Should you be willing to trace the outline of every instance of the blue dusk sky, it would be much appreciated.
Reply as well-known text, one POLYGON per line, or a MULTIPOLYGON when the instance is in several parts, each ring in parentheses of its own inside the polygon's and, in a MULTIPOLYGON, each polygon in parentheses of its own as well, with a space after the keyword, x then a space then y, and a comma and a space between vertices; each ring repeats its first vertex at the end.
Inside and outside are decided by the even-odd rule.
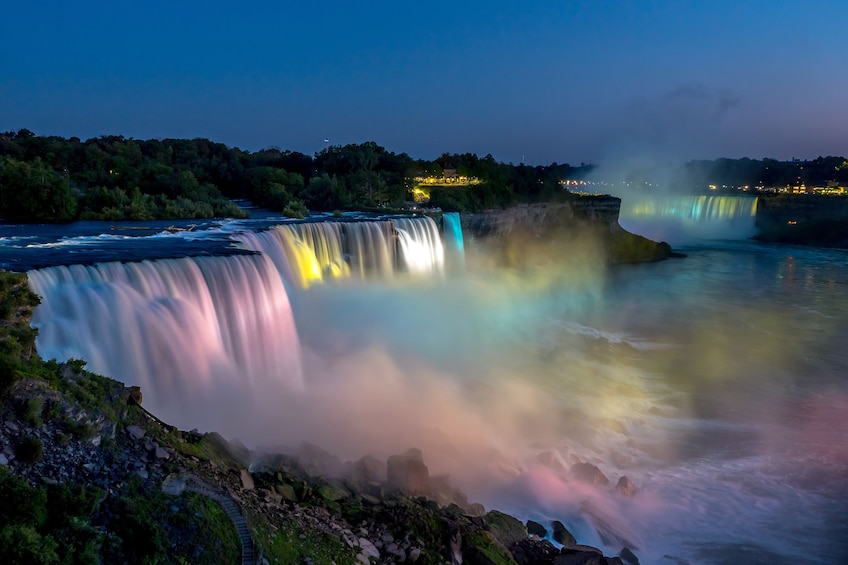
POLYGON ((27 128, 40 135, 87 138, 112 134, 136 138, 203 137, 251 151, 273 146, 313 154, 325 146, 374 141, 390 150, 430 160, 445 152, 491 153, 499 161, 519 163, 603 163, 641 155, 680 159, 728 157, 813 158, 820 155, 848 155, 848 2, 807 0, 527 1, 494 0, 408 2, 313 0, 296 2, 92 1, 75 2, 30 0, 10 3, 3 8, 0 65, 0 132, 27 128))

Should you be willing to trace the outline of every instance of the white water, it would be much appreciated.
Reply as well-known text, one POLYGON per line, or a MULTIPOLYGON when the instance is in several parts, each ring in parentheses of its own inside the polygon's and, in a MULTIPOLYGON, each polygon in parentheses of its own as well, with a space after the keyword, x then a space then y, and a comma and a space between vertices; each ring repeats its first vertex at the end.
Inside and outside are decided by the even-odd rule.
MULTIPOLYGON (((457 278, 392 276, 349 279, 333 285, 316 259, 323 283, 288 288, 300 348, 286 313, 252 326, 241 319, 265 293, 253 289, 255 276, 270 295, 285 296, 279 265, 290 257, 266 239, 261 257, 215 258, 32 271, 33 288, 46 299, 36 311, 41 354, 86 357, 94 369, 142 386, 147 406, 179 426, 216 429, 254 444, 292 444, 306 439, 350 459, 370 451, 381 458, 414 445, 422 449, 433 474, 446 473, 475 500, 526 518, 563 520, 582 542, 597 545, 613 555, 629 544, 644 563, 673 563, 667 554, 696 563, 837 563, 848 554, 848 446, 848 389, 842 339, 848 332, 848 256, 843 252, 741 244, 686 249, 688 259, 613 269, 519 276, 488 271, 457 278), (613 482, 627 474, 640 490, 632 501, 569 479, 565 469, 579 459, 597 464, 613 482), (302 357, 303 385, 280 375, 275 344, 302 357), (266 359, 250 372, 236 366, 255 357, 266 359), (539 454, 561 462, 562 471, 541 463, 539 454), (130 378, 102 367, 110 363, 134 373, 130 378)), ((438 274, 438 252, 434 243, 417 255, 438 274)))
POLYGON ((302 374, 299 345, 287 294, 273 264, 264 256, 235 256, 214 258, 191 258, 134 263, 102 263, 95 266, 53 267, 29 272, 30 286, 43 300, 34 313, 33 324, 39 331, 38 348, 43 358, 77 358, 87 360, 89 369, 142 387, 146 406, 169 421, 184 428, 207 427, 219 422, 222 414, 232 414, 227 397, 245 402, 282 400, 283 396, 302 388, 302 374))
POLYGON ((657 241, 665 241, 675 246, 695 243, 700 240, 738 240, 752 237, 756 234, 755 221, 757 198, 750 196, 687 195, 672 195, 656 194, 648 195, 627 193, 618 195, 622 198, 620 214, 620 224, 625 229, 657 241))

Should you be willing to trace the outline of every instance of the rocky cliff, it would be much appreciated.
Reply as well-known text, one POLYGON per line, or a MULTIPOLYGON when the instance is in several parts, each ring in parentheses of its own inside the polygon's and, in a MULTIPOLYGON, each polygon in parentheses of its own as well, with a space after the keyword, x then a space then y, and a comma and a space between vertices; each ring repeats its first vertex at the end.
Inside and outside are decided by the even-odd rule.
POLYGON ((503 266, 512 267, 528 266, 558 258, 569 259, 578 258, 595 260, 607 263, 632 263, 656 261, 674 256, 668 243, 659 243, 626 231, 618 223, 621 200, 614 196, 600 195, 583 197, 566 202, 519 205, 500 210, 490 210, 474 214, 462 214, 461 219, 463 231, 469 245, 479 247, 497 257, 503 266))
POLYGON ((757 203, 756 224, 758 232, 756 239, 775 242, 843 248, 848 247, 848 197, 832 195, 781 194, 760 196, 757 203))

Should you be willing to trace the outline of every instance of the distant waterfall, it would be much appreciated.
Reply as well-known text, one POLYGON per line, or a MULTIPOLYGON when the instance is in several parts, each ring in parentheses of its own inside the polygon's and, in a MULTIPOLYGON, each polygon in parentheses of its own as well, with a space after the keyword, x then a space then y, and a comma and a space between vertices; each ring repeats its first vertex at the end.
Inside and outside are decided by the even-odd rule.
POLYGON ((743 239, 752 237, 756 233, 755 220, 757 205, 757 197, 747 196, 690 195, 628 195, 623 195, 619 220, 620 225, 630 231, 658 241, 666 241, 672 244, 677 244, 706 239, 743 239))
POLYGON ((264 232, 236 234, 235 239, 246 249, 260 252, 268 256, 286 280, 298 287, 305 288, 317 282, 341 278, 389 278, 399 271, 430 274, 443 272, 444 252, 437 226, 431 218, 424 216, 386 220, 343 222, 311 222, 283 224, 264 232))
POLYGON ((460 214, 456 212, 447 212, 442 215, 443 229, 443 235, 446 260, 452 267, 463 270, 465 266, 465 257, 464 242, 461 224, 460 214))
MULTIPOLYGON (((242 255, 124 263, 103 263, 92 266, 54 267, 28 272, 31 287, 43 300, 34 312, 33 325, 39 329, 38 348, 43 357, 63 360, 72 357, 86 359, 90 370, 142 387, 145 405, 173 424, 184 422, 196 403, 209 411, 208 395, 229 395, 233 403, 238 396, 285 394, 302 387, 300 348, 285 287, 274 265, 266 257, 242 255)), ((192 427, 204 418, 192 418, 192 427)))

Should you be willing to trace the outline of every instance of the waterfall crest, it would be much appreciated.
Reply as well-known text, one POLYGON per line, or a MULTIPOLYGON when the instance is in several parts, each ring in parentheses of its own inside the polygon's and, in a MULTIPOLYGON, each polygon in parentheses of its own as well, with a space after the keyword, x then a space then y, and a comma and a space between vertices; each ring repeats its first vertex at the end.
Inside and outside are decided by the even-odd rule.
POLYGON ((439 274, 443 272, 444 260, 444 249, 436 223, 430 217, 423 216, 386 220, 339 222, 332 221, 283 224, 263 232, 247 232, 233 236, 243 248, 261 253, 269 257, 285 280, 299 288, 307 288, 315 283, 342 278, 389 278, 400 272, 419 274, 439 274))
POLYGON ((744 239, 752 237, 756 233, 755 220, 758 198, 750 196, 701 195, 631 195, 622 195, 619 223, 627 230, 658 241, 665 241, 673 245, 706 239, 744 239))

